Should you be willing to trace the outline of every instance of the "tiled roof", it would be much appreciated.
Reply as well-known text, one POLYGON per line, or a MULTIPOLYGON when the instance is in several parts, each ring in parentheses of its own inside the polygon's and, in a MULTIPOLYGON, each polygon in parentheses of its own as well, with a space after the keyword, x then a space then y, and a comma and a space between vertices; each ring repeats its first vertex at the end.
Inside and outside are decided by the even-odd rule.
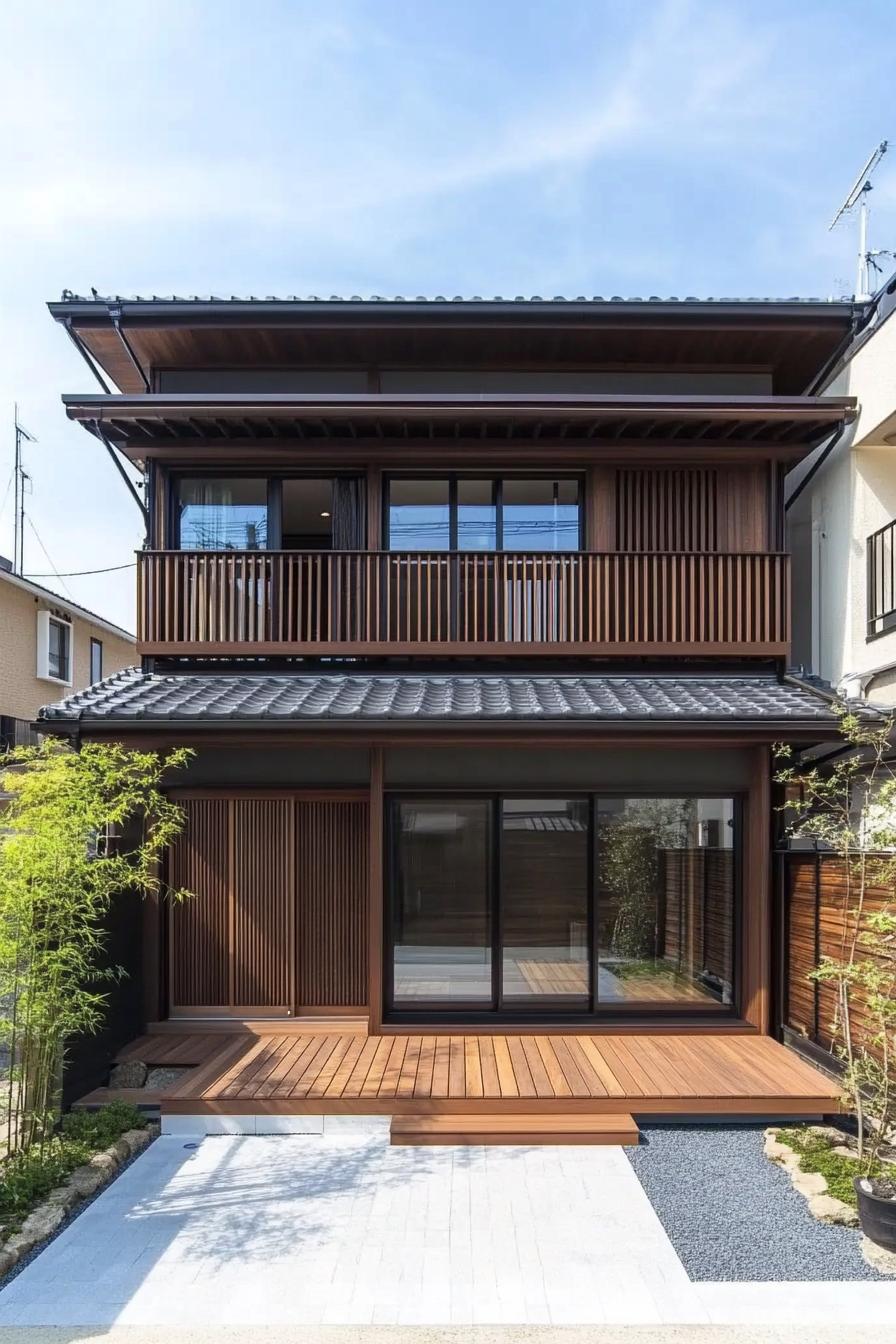
POLYGON ((513 296, 415 295, 328 295, 245 296, 229 295, 104 295, 94 292, 83 296, 64 289, 61 298, 62 303, 95 303, 104 305, 122 303, 208 304, 231 303, 297 304, 316 303, 354 304, 361 303, 425 303, 440 304, 505 303, 516 304, 523 303, 658 304, 700 303, 717 304, 771 304, 790 303, 823 304, 851 302, 849 295, 832 298, 792 296, 777 297, 769 296, 747 297, 652 296, 520 295, 513 296))
POLYGON ((311 722, 565 721, 650 722, 832 723, 835 717, 826 698, 801 685, 779 681, 774 675, 658 675, 426 674, 296 673, 242 675, 222 674, 150 674, 131 668, 40 712, 40 720, 59 723, 140 722, 311 722))

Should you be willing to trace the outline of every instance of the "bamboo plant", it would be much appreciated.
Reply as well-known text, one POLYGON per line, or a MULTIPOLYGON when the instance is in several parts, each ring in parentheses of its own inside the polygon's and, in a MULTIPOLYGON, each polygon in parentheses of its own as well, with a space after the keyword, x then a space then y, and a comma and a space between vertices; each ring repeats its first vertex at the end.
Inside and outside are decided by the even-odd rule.
POLYGON ((830 1028, 835 1054, 842 1063, 844 1088, 857 1118, 857 1153, 869 1172, 874 1169, 880 1148, 896 1124, 896 772, 892 764, 894 718, 890 717, 869 724, 841 706, 840 727, 847 750, 829 762, 817 765, 795 764, 790 747, 781 744, 774 749, 778 768, 774 779, 786 789, 785 832, 790 839, 807 840, 841 862, 844 875, 839 946, 835 955, 824 954, 809 978, 833 988, 834 1012, 830 1028), (889 892, 892 898, 876 909, 869 907, 871 890, 889 892))
POLYGON ((159 860, 183 826, 183 812, 162 792, 163 777, 185 764, 191 752, 181 748, 166 754, 133 751, 116 744, 86 743, 77 752, 51 740, 37 747, 17 749, 5 756, 0 788, 9 798, 0 815, 0 1042, 6 1066, 8 1092, 5 1101, 6 1153, 47 1142, 59 1117, 62 1074, 67 1049, 74 1037, 95 1032, 103 1022, 110 983, 124 974, 121 967, 107 965, 105 917, 113 901, 138 899, 142 895, 160 892, 180 901, 189 893, 163 888, 159 860))

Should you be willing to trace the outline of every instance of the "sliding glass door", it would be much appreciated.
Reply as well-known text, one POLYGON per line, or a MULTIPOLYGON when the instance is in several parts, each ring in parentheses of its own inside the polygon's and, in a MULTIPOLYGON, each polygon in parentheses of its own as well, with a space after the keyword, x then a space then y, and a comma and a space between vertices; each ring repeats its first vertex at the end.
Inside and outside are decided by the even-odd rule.
POLYGON ((395 1007, 407 1008, 422 1004, 490 1006, 493 998, 492 954, 492 804, 486 799, 397 801, 391 810, 393 863, 392 868, 391 947, 392 1000, 395 1007))
POLYGON ((596 890, 598 975, 597 996, 601 1004, 672 1006, 733 1004, 734 948, 735 849, 734 802, 731 798, 613 797, 596 800, 596 890))
POLYGON ((501 998, 506 1007, 587 1010, 590 1002, 589 935, 589 800, 552 798, 505 798, 501 800, 500 890, 501 998))
POLYGON ((389 800, 389 870, 386 964, 387 1008, 396 1012, 527 1015, 683 1015, 733 1009, 736 1001, 736 898, 739 862, 737 800, 731 797, 494 795, 396 798, 389 800))

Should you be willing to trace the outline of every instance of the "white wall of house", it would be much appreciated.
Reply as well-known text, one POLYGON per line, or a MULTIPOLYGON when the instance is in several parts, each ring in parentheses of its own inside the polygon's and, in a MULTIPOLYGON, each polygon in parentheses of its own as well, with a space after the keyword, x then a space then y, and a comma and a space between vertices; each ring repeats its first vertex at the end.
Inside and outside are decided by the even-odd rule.
MULTIPOLYGON (((879 704, 896 705, 896 629, 870 640, 867 636, 868 537, 896 517, 896 301, 889 295, 881 306, 881 316, 871 334, 858 345, 849 361, 824 390, 825 395, 854 395, 859 401, 859 416, 788 510, 788 543, 793 556, 794 612, 794 661, 852 696, 862 695, 879 704)), ((813 458, 788 476, 786 495, 791 496, 810 468, 813 458)))

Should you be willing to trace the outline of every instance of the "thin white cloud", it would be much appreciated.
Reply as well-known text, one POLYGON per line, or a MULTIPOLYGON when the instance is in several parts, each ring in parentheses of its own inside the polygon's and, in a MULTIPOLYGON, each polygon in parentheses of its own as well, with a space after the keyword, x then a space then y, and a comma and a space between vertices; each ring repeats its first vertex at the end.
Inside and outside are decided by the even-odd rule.
MULTIPOLYGON (((419 139, 392 125, 392 139, 366 148, 363 125, 353 127, 351 117, 328 128, 312 123, 303 135, 303 101, 298 77, 294 97, 285 104, 297 131, 291 145, 278 138, 270 151, 264 144, 227 146, 228 131, 240 118, 240 100, 206 102, 207 116, 220 118, 222 135, 215 149, 201 152, 184 140, 142 135, 135 94, 135 140, 132 145, 108 119, 128 116, 128 110, 103 101, 102 80, 94 88, 92 113, 100 119, 91 138, 71 116, 76 98, 49 81, 29 94, 17 163, 13 163, 18 207, 11 229, 46 239, 95 224, 158 229, 214 220, 265 227, 330 228, 336 217, 345 230, 347 211, 356 213, 362 228, 365 211, 474 191, 505 179, 535 175, 557 167, 572 169, 630 149, 697 141, 706 149, 743 133, 748 122, 755 136, 769 120, 768 112, 743 100, 767 49, 767 39, 740 19, 697 17, 689 4, 668 3, 653 11, 624 51, 595 53, 592 78, 582 78, 589 62, 577 61, 571 78, 492 120, 487 105, 478 115, 458 108, 459 135, 442 134, 433 142, 431 118, 419 139)), ((363 82, 365 53, 348 43, 344 29, 326 23, 306 35, 312 55, 323 50, 347 59, 349 76, 363 82)), ((414 70, 401 51, 391 54, 400 71, 414 70)))

